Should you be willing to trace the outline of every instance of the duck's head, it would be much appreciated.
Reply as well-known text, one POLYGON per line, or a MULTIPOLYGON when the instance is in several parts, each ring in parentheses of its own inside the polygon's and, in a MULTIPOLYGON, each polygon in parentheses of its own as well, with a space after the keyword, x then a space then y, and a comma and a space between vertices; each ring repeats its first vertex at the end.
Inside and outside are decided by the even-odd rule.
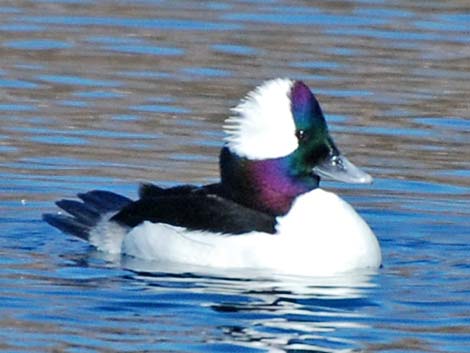
POLYGON ((303 82, 286 79, 274 79, 266 82, 249 93, 233 110, 233 115, 226 120, 225 129, 227 143, 221 154, 221 165, 222 183, 234 190, 239 190, 245 185, 249 185, 253 192, 265 199, 255 202, 269 210, 273 203, 280 203, 281 212, 275 211, 271 213, 283 213, 289 207, 293 197, 317 187, 320 179, 324 177, 351 183, 371 183, 371 176, 359 169, 340 153, 329 133, 328 128, 319 103, 308 87, 303 82), (290 202, 277 200, 274 195, 291 196, 290 202))

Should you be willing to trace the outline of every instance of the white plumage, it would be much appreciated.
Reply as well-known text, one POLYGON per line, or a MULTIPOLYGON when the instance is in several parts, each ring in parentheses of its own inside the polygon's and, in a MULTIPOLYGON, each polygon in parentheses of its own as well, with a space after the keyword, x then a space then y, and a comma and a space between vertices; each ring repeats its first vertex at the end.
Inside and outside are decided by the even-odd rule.
POLYGON ((231 111, 235 114, 227 119, 224 128, 227 135, 226 140, 231 151, 241 157, 245 157, 252 160, 257 160, 283 157, 293 152, 299 146, 295 134, 296 128, 292 114, 289 93, 294 82, 288 79, 276 79, 268 81, 251 92, 231 111))
POLYGON ((362 268, 378 268, 381 263, 380 247, 375 236, 368 226, 350 205, 334 194, 320 189, 316 189, 299 197, 287 215, 278 218, 277 234, 269 234, 254 232, 241 235, 231 235, 211 234, 199 231, 190 231, 186 229, 165 224, 155 224, 147 221, 131 230, 122 237, 123 228, 119 230, 101 225, 101 241, 98 232, 94 233, 94 246, 98 245, 103 250, 112 252, 118 248, 124 254, 147 260, 181 262, 203 266, 234 269, 247 268, 264 269, 278 273, 288 273, 300 275, 324 275, 344 272, 362 268))

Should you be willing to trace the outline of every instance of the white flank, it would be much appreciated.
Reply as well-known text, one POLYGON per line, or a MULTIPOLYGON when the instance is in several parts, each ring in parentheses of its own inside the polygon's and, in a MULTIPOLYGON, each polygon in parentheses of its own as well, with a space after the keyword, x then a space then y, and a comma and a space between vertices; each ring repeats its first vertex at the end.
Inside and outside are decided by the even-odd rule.
POLYGON ((283 157, 290 154, 299 146, 295 133, 296 129, 294 119, 291 110, 291 103, 289 95, 294 81, 287 79, 275 79, 266 82, 249 93, 232 111, 235 115, 228 118, 225 123, 224 130, 227 135, 225 139, 230 150, 240 156, 255 160, 283 157))
POLYGON ((380 247, 375 236, 363 219, 358 215, 350 205, 332 193, 317 189, 299 197, 287 215, 278 219, 277 235, 256 232, 240 235, 230 235, 212 234, 199 231, 189 231, 184 228, 146 222, 134 228, 122 237, 122 227, 116 228, 102 225, 99 233, 102 239, 93 238, 93 244, 103 250, 113 252, 120 251, 124 254, 147 260, 184 263, 223 269, 234 269, 247 268, 271 271, 278 274, 285 273, 299 275, 328 275, 366 268, 378 268, 381 263, 380 247))

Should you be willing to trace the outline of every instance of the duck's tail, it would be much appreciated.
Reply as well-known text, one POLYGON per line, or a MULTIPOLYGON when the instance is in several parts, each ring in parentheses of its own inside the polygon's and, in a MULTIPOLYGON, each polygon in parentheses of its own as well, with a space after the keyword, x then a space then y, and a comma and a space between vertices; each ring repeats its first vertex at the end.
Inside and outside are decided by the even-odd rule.
POLYGON ((104 215, 118 211, 133 201, 124 196, 112 192, 99 190, 94 190, 86 193, 81 193, 76 196, 82 201, 70 200, 61 200, 56 202, 57 206, 68 214, 60 212, 56 214, 43 214, 43 220, 65 233, 73 235, 85 240, 89 240, 91 231, 96 227, 104 215))

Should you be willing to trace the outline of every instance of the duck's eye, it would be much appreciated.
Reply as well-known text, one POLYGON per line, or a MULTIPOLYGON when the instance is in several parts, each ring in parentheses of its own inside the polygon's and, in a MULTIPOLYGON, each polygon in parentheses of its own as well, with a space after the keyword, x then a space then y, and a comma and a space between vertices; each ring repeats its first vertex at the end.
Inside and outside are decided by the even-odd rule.
POLYGON ((299 142, 301 142, 307 139, 308 135, 305 130, 297 130, 296 132, 296 136, 299 142))

